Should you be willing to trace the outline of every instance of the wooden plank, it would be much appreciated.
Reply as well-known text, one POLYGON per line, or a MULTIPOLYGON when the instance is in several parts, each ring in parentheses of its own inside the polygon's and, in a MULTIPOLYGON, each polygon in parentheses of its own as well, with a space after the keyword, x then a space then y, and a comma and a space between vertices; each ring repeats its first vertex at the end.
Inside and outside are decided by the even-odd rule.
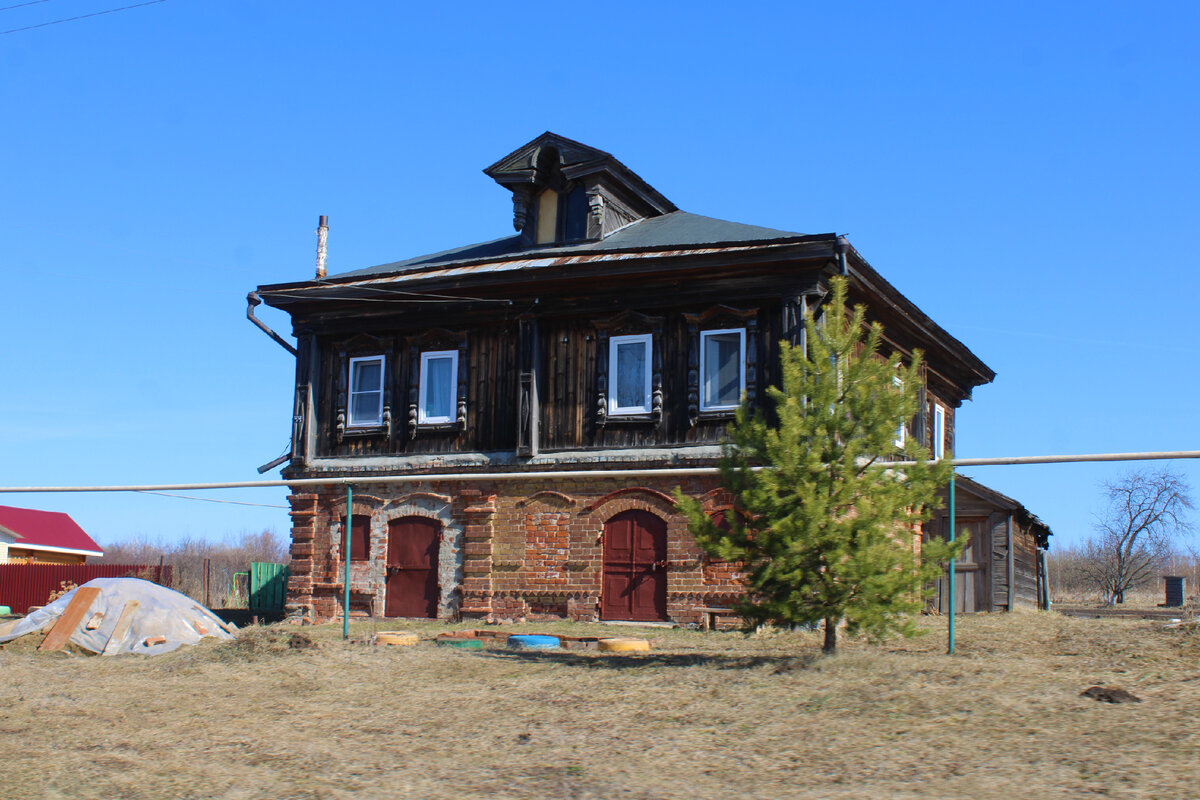
POLYGON ((113 632, 105 646, 102 655, 114 655, 118 650, 128 635, 139 607, 139 601, 133 600, 126 603, 119 617, 113 632))
POLYGON ((75 594, 65 610, 38 649, 43 652, 60 650, 68 641, 71 635, 87 613, 93 603, 100 594, 100 589, 96 587, 81 587, 75 590, 75 594))

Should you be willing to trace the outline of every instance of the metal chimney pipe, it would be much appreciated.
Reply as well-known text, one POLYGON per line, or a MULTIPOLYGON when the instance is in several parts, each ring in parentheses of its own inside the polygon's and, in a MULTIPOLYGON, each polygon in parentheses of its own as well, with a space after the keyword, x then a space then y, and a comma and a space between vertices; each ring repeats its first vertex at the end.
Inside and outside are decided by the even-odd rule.
POLYGON ((317 248, 316 271, 316 279, 323 279, 326 275, 327 238, 328 236, 328 219, 326 215, 319 216, 319 226, 317 230, 317 248))

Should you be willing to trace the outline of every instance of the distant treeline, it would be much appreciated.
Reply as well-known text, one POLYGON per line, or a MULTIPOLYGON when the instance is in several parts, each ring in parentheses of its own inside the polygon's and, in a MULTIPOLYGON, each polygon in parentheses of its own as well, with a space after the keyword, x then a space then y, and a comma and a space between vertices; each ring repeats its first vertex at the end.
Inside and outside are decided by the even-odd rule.
POLYGON ((205 603, 204 573, 207 559, 209 574, 208 605, 215 608, 244 608, 247 604, 245 578, 237 575, 248 572, 250 562, 286 563, 289 559, 288 541, 272 530, 265 530, 259 533, 244 533, 236 538, 229 537, 217 541, 187 537, 171 542, 156 540, 144 536, 102 545, 105 555, 101 558, 89 558, 89 563, 110 563, 156 565, 160 563, 173 567, 171 588, 189 596, 201 603, 205 603))

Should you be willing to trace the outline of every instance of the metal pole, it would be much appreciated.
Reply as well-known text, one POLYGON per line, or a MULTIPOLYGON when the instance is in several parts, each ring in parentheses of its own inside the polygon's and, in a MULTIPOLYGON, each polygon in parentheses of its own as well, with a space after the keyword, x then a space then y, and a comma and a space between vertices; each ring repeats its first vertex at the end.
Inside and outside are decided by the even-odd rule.
MULTIPOLYGON (((572 479, 586 480, 599 478, 648 476, 667 477, 684 477, 720 474, 717 467, 665 468, 533 471, 434 473, 408 473, 401 475, 379 475, 371 477, 371 482, 384 484, 450 481, 572 479)), ((205 482, 168 484, 65 486, 0 486, 0 493, 97 492, 140 492, 252 488, 325 486, 348 485, 362 477, 332 476, 316 478, 247 481, 205 482)), ((1200 459, 1200 450, 989 458, 951 459, 952 464, 958 466, 981 466, 1163 460, 1178 459, 1200 459)), ((877 466, 886 467, 914 466, 918 461, 875 462, 877 466)), ((755 471, 766 469, 760 466, 750 468, 755 471)))
POLYGON ((344 586, 343 609, 343 639, 349 639, 349 615, 351 566, 351 537, 353 492, 351 484, 347 484, 344 545, 342 553, 344 561, 344 586))
MULTIPOLYGON (((955 582, 955 560, 952 556, 949 563, 948 586, 949 624, 948 629, 948 654, 955 654, 955 625, 956 605, 955 582)), ((952 471, 949 483, 949 541, 952 545, 955 541, 956 516, 955 509, 955 477, 952 471)))

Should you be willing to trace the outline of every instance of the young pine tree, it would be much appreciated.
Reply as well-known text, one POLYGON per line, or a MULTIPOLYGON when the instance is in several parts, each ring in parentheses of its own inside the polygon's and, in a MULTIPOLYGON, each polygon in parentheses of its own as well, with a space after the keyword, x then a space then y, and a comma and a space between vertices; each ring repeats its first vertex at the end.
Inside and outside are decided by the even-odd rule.
POLYGON ((926 586, 940 575, 943 563, 963 549, 962 540, 953 547, 939 540, 925 543, 920 558, 914 550, 915 527, 929 516, 937 488, 950 480, 949 462, 930 463, 928 451, 910 438, 900 447, 900 427, 917 412, 920 354, 905 369, 896 354, 885 360, 878 355, 882 334, 879 324, 865 325, 862 306, 846 311, 846 281, 836 277, 823 325, 806 318, 808 352, 782 343, 782 387, 768 389, 778 423, 772 424, 743 405, 729 429, 729 440, 720 467, 722 483, 735 497, 736 508, 717 521, 708 516, 698 501, 676 490, 676 500, 700 546, 711 555, 745 565, 747 595, 736 608, 749 622, 792 625, 824 623, 824 652, 835 652, 838 624, 844 619, 849 635, 860 631, 876 639, 894 631, 910 636, 916 630, 909 616, 922 609, 926 586), (918 464, 893 468, 880 464, 900 454, 918 464))

